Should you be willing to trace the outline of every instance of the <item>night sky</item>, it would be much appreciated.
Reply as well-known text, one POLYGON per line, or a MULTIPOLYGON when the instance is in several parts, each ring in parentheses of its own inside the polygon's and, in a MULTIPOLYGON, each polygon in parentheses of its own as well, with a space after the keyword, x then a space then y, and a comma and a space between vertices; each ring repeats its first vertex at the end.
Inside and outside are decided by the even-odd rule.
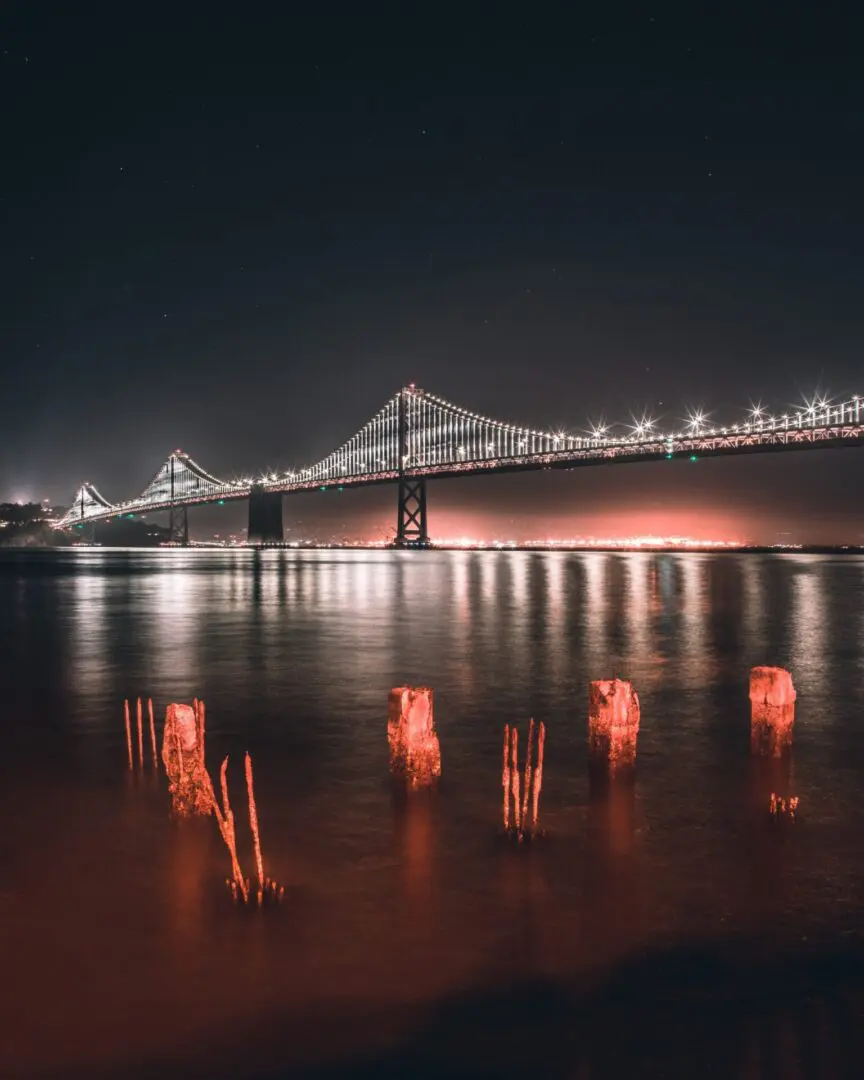
MULTIPOLYGON (((231 17, 152 14, 149 7, 7 3, 0 19, 2 127, 0 497, 68 500, 83 479, 114 500, 136 495, 174 446, 224 477, 312 463, 338 445, 408 381, 499 419, 552 429, 649 413, 670 426, 696 405, 733 419, 757 401, 781 411, 819 390, 837 398, 864 392, 860 352, 864 326, 864 195, 862 26, 830 6, 760 5, 707 18, 697 5, 572 5, 577 14, 549 19, 525 4, 486 17, 424 4, 417 16, 274 18, 239 4, 231 17)), ((623 535, 647 531, 721 537, 852 542, 864 540, 864 453, 852 450, 440 482, 429 487, 433 535, 623 535)), ((379 536, 395 523, 395 489, 286 499, 285 520, 294 532, 379 536)), ((193 533, 242 521, 240 509, 193 514, 193 533)))

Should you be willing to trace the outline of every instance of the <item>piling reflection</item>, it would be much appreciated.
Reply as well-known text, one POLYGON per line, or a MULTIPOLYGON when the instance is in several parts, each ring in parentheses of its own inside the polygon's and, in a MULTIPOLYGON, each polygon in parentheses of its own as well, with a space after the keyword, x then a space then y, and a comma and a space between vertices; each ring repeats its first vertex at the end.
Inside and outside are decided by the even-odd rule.
POLYGON ((404 786, 394 786, 393 801, 395 833, 403 870, 403 879, 406 897, 417 904, 428 900, 432 892, 433 878, 433 854, 435 822, 434 818, 437 796, 435 792, 427 790, 409 796, 404 786))
POLYGON ((766 808, 770 808, 772 797, 776 800, 783 800, 787 803, 796 796, 796 786, 793 755, 791 752, 780 756, 755 756, 750 759, 750 798, 751 816, 753 820, 758 820, 764 816, 766 808))
POLYGON ((173 937, 184 954, 193 946, 204 941, 209 932, 205 924, 204 916, 214 880, 213 864, 212 833, 208 822, 189 820, 172 834, 170 843, 166 844, 168 852, 167 866, 170 885, 170 905, 173 922, 173 937))
MULTIPOLYGON (((624 594, 623 617, 626 630, 626 647, 623 651, 621 658, 634 655, 642 657, 652 655, 653 647, 650 623, 650 612, 653 605, 653 592, 656 584, 655 559, 645 553, 635 553, 623 560, 624 576, 624 594)), ((651 680, 662 678, 662 670, 657 667, 649 668, 651 680)))
MULTIPOLYGON (((818 575, 819 562, 812 557, 803 557, 795 559, 789 603, 792 610, 789 622, 791 633, 789 650, 790 666, 798 678, 806 678, 814 703, 820 702, 830 691, 828 676, 831 667, 827 648, 829 623, 824 608, 824 598, 818 575)), ((817 704, 813 719, 818 719, 820 709, 817 704)))
POLYGON ((610 660, 610 645, 609 636, 612 623, 612 606, 609 599, 608 568, 611 556, 604 553, 588 553, 577 564, 582 571, 585 582, 581 615, 583 628, 582 649, 586 663, 591 671, 602 669, 610 660))
POLYGON ((88 703, 111 695, 111 668, 116 639, 112 638, 108 614, 119 600, 116 596, 119 583, 107 574, 107 554, 93 549, 87 552, 77 572, 68 584, 67 595, 61 597, 69 622, 67 643, 69 668, 75 671, 75 683, 67 687, 67 692, 81 695, 88 703))
POLYGON ((700 555, 695 555, 690 559, 678 561, 682 584, 680 604, 681 630, 678 645, 689 662, 686 669, 687 682, 704 681, 706 669, 714 663, 706 646, 708 616, 706 570, 710 563, 700 555))
POLYGON ((634 846, 636 811, 636 783, 612 782, 608 774, 595 773, 590 780, 590 822, 595 841, 595 852, 610 856, 614 863, 633 854, 634 846))

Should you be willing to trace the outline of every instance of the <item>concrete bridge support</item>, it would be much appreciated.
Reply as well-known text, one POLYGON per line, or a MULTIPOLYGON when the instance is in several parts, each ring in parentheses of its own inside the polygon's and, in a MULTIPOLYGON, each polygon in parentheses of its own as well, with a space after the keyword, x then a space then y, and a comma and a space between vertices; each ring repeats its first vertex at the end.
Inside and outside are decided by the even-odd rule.
POLYGON ((248 519, 247 542, 260 544, 284 542, 282 492, 267 492, 261 484, 254 484, 251 489, 248 504, 248 519))
POLYGON ((186 507, 172 507, 170 511, 169 524, 169 536, 170 542, 184 546, 188 546, 189 539, 188 526, 188 511, 186 507))
POLYGON ((403 548, 427 547, 429 543, 427 520, 426 489, 424 479, 403 478, 399 479, 398 492, 397 527, 395 546, 403 548))

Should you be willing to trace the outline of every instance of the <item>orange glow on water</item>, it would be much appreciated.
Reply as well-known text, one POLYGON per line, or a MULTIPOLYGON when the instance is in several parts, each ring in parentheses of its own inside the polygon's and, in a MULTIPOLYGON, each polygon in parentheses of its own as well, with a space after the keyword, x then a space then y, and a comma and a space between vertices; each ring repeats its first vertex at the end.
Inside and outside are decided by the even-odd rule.
POLYGON ((755 530, 735 515, 706 508, 697 510, 669 508, 661 510, 633 508, 623 511, 577 513, 557 516, 547 514, 513 517, 509 515, 469 511, 456 511, 434 505, 430 505, 430 531, 434 540, 469 538, 476 543, 567 544, 586 546, 667 546, 695 544, 723 547, 752 543, 755 530))

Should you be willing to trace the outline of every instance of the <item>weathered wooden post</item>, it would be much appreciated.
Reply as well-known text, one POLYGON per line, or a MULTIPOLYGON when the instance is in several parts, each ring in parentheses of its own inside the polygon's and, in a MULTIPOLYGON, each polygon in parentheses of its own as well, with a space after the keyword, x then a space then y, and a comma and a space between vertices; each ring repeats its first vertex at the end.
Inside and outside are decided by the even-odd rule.
POLYGON ((751 748, 753 753, 778 757, 792 745, 796 695, 790 672, 780 667, 758 666, 751 669, 750 677, 751 725, 751 748))
POLYGON ((434 728, 434 709, 433 690, 428 687, 413 687, 404 686, 391 689, 388 700, 388 739, 390 750, 390 767, 393 775, 407 780, 412 788, 430 786, 441 776, 441 760, 439 740, 434 728))
POLYGON ((593 769, 613 776, 620 772, 630 772, 635 768, 637 737, 640 725, 640 706, 638 696, 630 682, 617 679, 591 681, 589 689, 589 752, 593 769))
POLYGON ((169 787, 174 813, 183 816, 197 814, 210 815, 213 804, 210 781, 207 775, 197 719, 193 707, 185 704, 168 704, 163 733, 162 757, 169 780, 169 787))

